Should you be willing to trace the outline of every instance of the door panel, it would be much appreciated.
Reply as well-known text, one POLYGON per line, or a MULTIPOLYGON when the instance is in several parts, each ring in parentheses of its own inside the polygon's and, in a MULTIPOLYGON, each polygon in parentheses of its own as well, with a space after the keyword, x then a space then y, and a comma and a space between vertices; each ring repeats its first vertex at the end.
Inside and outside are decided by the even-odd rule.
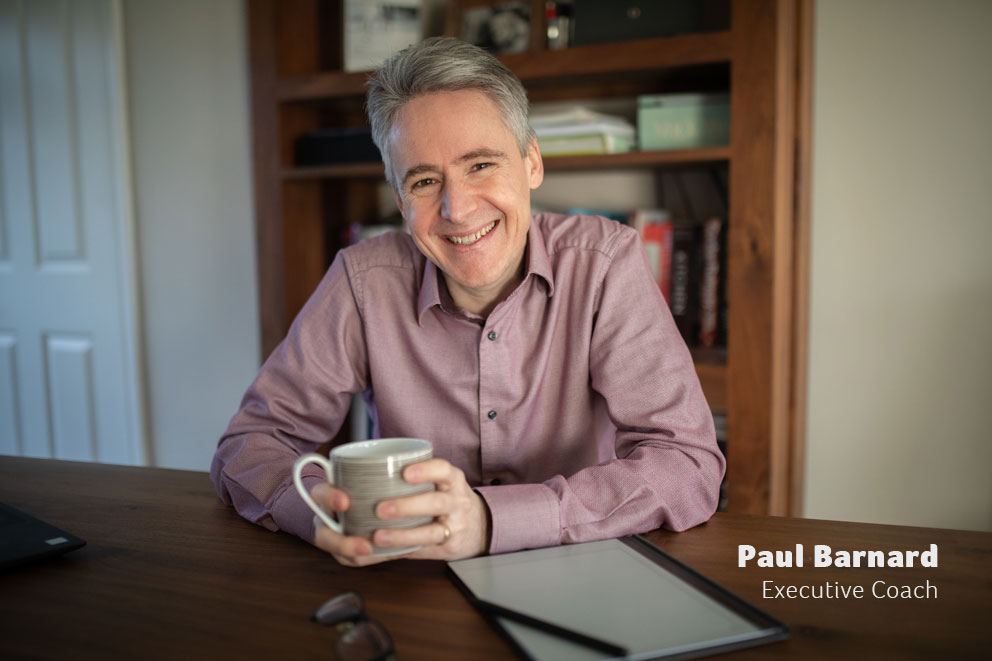
POLYGON ((134 266, 130 261, 130 227, 127 207, 126 135, 120 101, 123 97, 115 16, 120 7, 110 0, 38 0, 24 3, 0 0, 0 237, 0 416, 0 452, 67 459, 139 464, 147 462, 140 418, 134 317, 132 299, 134 266))

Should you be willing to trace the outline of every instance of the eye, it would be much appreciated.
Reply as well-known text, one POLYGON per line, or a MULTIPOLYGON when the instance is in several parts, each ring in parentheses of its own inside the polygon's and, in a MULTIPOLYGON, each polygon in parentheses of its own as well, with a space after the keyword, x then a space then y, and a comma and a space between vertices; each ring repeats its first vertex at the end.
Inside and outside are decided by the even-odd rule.
POLYGON ((432 178, 425 178, 415 181, 411 186, 411 190, 418 190, 436 183, 436 179, 432 178))
POLYGON ((494 165, 494 163, 488 162, 478 163, 473 165, 471 169, 473 171, 477 171, 481 170, 486 169, 494 165))

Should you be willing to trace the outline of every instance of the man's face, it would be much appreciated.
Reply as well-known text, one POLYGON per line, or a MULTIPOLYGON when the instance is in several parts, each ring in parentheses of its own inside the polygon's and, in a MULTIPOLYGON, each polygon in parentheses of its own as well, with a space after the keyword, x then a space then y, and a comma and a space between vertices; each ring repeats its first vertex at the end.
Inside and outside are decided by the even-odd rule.
POLYGON ((543 179, 543 166, 535 143, 522 157, 514 136, 505 125, 494 103, 482 92, 469 90, 429 94, 407 102, 397 114, 389 139, 398 206, 420 251, 442 271, 455 304, 474 312, 486 311, 509 294, 520 280, 530 218, 530 190, 538 187, 543 179))

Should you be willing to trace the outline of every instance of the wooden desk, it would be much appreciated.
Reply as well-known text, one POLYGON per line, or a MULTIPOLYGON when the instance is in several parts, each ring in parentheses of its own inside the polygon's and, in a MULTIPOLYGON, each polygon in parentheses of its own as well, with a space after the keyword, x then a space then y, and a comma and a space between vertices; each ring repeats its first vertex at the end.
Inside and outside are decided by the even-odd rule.
MULTIPOLYGON (((444 575, 444 563, 402 560, 363 569, 341 568, 327 555, 286 534, 272 533, 246 522, 219 502, 205 473, 0 457, 0 499, 87 539, 87 547, 55 560, 0 574, 0 658, 331 658, 336 631, 309 622, 309 614, 328 597, 351 588, 365 596, 368 613, 391 631, 400 659, 513 659, 512 650, 467 603, 444 575)), ((989 658, 992 653, 992 534, 785 518, 716 515, 709 523, 681 534, 656 531, 646 536, 666 551, 790 625, 791 640, 736 653, 730 658, 908 658, 931 659, 989 658), (924 549, 939 544, 939 567, 930 569, 811 568, 775 569, 737 568, 737 544, 751 544, 760 549, 791 549, 796 545, 830 544, 834 549, 924 549), (761 594, 763 580, 794 585, 834 582, 865 585, 866 599, 767 599, 761 594), (930 582, 940 591, 937 600, 875 599, 869 593, 875 580, 897 585, 930 582)))

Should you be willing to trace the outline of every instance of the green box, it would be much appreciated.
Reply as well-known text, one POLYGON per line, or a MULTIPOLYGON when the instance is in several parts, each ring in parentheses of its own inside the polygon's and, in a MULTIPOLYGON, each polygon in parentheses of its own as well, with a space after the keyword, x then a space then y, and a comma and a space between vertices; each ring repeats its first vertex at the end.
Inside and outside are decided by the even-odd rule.
POLYGON ((666 95, 644 95, 637 98, 637 112, 638 146, 642 151, 721 146, 728 145, 730 136, 730 117, 729 96, 724 94, 670 94, 666 95))

